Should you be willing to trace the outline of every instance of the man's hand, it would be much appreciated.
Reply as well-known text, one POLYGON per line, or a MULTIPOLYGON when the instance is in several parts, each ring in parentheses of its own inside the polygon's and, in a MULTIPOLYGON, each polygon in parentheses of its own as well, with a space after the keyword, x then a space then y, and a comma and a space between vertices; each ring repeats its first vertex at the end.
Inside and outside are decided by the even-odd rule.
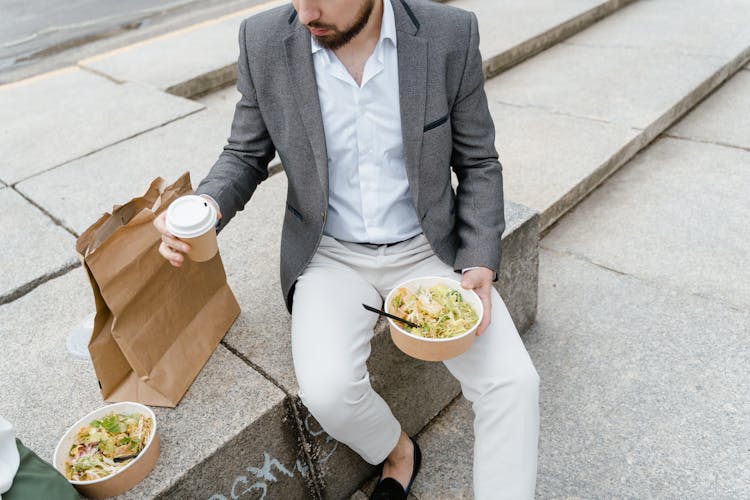
MULTIPOLYGON (((154 226, 161 235, 161 243, 159 247, 159 253, 175 267, 180 267, 184 262, 185 255, 190 249, 190 245, 181 240, 168 232, 166 225, 166 209, 158 216, 153 221, 154 226)), ((221 219, 221 214, 217 205, 213 199, 203 195, 215 209, 217 214, 217 220, 221 219)))
POLYGON ((481 335, 490 323, 491 313, 491 289, 494 276, 494 271, 483 267, 478 267, 464 272, 461 284, 463 288, 475 290, 482 302, 484 310, 484 316, 476 331, 477 336, 481 335))

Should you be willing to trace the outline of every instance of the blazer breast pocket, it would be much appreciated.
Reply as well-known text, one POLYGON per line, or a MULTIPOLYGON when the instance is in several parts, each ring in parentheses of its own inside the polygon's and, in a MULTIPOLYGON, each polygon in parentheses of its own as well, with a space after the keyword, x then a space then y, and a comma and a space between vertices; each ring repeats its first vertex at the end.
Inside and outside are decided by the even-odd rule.
POLYGON ((448 121, 450 113, 449 113, 444 116, 440 118, 425 125, 423 131, 425 133, 438 127, 444 124, 448 121))

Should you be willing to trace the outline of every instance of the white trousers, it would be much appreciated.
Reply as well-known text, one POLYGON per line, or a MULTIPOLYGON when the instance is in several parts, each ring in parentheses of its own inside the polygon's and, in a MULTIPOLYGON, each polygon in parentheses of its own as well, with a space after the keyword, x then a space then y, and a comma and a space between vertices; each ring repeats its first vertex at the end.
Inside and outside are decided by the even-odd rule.
MULTIPOLYGON (((445 276, 460 280, 460 275, 436 257, 424 236, 419 236, 395 245, 366 245, 343 242, 324 236, 316 254, 297 282, 293 300, 292 323, 292 348, 300 398, 328 434, 351 448, 370 464, 378 464, 386 458, 398 442, 401 428, 387 404, 371 387, 366 362, 370 354, 370 342, 378 316, 363 309, 362 302, 378 307, 393 286, 410 278, 422 276, 445 276)), ((463 395, 471 402, 474 413, 474 453, 473 484, 475 499, 533 499, 536 479, 538 430, 539 426, 538 397, 539 379, 504 303, 493 288, 491 322, 486 331, 475 340, 467 352, 443 363, 461 384, 463 395)), ((425 456, 423 466, 429 467, 429 457, 425 456)))

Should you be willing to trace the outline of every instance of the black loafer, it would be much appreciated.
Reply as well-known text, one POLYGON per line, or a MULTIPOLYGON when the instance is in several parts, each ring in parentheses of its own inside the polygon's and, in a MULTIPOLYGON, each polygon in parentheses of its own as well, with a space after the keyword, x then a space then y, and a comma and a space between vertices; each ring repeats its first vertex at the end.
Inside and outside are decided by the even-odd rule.
POLYGON ((413 483, 420 468, 421 464, 421 451, 418 445, 414 439, 410 437, 414 448, 414 455, 413 468, 410 480, 405 489, 396 479, 388 478, 382 479, 382 468, 375 488, 369 500, 406 500, 413 483))

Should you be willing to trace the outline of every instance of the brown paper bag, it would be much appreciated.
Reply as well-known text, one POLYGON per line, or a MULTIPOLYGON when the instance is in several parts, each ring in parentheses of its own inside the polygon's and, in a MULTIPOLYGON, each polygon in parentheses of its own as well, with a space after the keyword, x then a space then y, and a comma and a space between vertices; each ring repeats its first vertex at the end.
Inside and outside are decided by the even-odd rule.
POLYGON ((227 283, 224 268, 219 254, 207 262, 195 263, 186 258, 182 268, 174 268, 157 252, 161 237, 151 222, 177 197, 192 193, 189 174, 185 173, 169 187, 161 177, 154 180, 145 195, 113 209, 112 214, 105 214, 78 238, 76 248, 89 277, 96 301, 96 318, 89 349, 104 400, 109 402, 134 401, 149 405, 172 407, 176 406, 239 313, 239 306, 227 283))

